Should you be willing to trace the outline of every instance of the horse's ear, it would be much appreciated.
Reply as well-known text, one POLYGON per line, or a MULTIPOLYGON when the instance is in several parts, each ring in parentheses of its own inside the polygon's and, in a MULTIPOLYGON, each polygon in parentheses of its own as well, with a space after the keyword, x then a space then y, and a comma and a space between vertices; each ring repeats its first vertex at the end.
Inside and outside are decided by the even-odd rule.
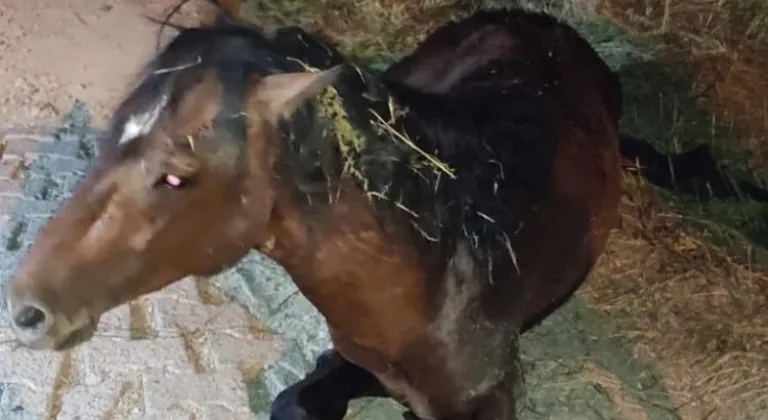
POLYGON ((260 80, 255 92, 256 100, 267 108, 269 119, 277 119, 291 115, 301 104, 318 94, 324 89, 336 81, 342 70, 342 66, 338 65, 329 69, 317 72, 297 72, 272 75, 265 77, 260 80))

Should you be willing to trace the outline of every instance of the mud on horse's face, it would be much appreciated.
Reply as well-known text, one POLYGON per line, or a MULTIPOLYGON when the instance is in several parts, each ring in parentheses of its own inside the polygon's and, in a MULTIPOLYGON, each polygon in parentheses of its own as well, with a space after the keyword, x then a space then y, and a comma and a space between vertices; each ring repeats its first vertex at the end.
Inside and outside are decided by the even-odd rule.
POLYGON ((139 296, 161 288, 188 275, 211 275, 231 266, 255 246, 268 239, 267 224, 272 205, 270 142, 277 119, 291 113, 297 106, 332 82, 338 74, 338 67, 322 72, 283 73, 264 77, 253 74, 235 84, 220 73, 215 61, 207 64, 199 59, 165 73, 153 69, 115 112, 110 129, 102 140, 102 155, 72 195, 43 228, 4 291, 14 333, 22 344, 33 349, 67 349, 91 338, 102 313, 139 296))

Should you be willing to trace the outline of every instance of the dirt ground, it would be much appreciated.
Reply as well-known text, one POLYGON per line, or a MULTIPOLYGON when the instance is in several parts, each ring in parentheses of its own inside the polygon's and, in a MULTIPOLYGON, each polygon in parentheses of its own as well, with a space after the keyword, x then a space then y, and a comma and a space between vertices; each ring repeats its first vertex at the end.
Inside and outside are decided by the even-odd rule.
MULTIPOLYGON (((176 0, 3 0, 0 9, 0 27, 3 35, 0 44, 0 128, 34 126, 46 121, 58 121, 61 114, 67 112, 75 100, 85 101, 93 113, 95 125, 102 126, 108 112, 123 95, 139 66, 153 53, 158 25, 144 18, 145 14, 156 17, 175 4, 176 0)), ((199 2, 192 2, 197 3, 185 8, 179 22, 188 23, 198 18, 203 9, 199 2)))

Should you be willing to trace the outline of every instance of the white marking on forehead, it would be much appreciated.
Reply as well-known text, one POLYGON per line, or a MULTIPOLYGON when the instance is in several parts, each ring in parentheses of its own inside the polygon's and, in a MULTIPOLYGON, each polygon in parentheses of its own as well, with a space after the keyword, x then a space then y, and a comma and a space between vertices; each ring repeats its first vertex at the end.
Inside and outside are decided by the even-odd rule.
POLYGON ((168 95, 164 95, 148 110, 138 114, 131 115, 123 127, 123 131, 118 143, 120 145, 124 144, 149 133, 156 122, 163 108, 167 105, 168 99, 168 95))

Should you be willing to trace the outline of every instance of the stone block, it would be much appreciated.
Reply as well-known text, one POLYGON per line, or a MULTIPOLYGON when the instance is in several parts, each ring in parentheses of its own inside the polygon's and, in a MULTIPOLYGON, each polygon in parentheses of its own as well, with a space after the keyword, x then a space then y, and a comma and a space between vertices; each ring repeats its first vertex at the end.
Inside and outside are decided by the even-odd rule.
POLYGON ((22 384, 12 383, 0 381, 0 419, 7 420, 36 420, 43 419, 46 413, 46 405, 49 394, 44 392, 36 391, 22 384))
POLYGON ((144 409, 144 401, 141 374, 127 376, 113 376, 100 382, 91 385, 77 384, 67 391, 62 398, 62 403, 58 418, 65 419, 93 420, 114 419, 139 419, 143 417, 144 409))
POLYGON ((0 178, 0 199, 5 200, 19 198, 22 196, 23 191, 22 187, 18 181, 9 179, 4 179, 0 178))
POLYGON ((61 353, 31 351, 22 348, 4 349, 0 354, 0 407, 0 419, 39 419, 44 417, 63 357, 61 353))
POLYGON ((227 366, 235 366, 240 368, 245 376, 253 376, 264 367, 275 361, 279 354, 279 346, 275 340, 262 340, 254 338, 246 334, 241 334, 224 331, 208 331, 206 335, 210 356, 214 361, 217 369, 227 366))
POLYGON ((284 303, 279 311, 265 320, 265 324, 275 331, 279 335, 286 335, 298 343, 304 358, 313 360, 323 351, 331 347, 330 336, 323 317, 315 307, 301 294, 295 294, 284 303))
POLYGON ((207 406, 219 406, 231 412, 241 411, 243 407, 248 407, 248 395, 241 374, 236 368, 221 368, 214 372, 201 374, 189 373, 176 374, 155 370, 144 373, 144 386, 145 404, 148 415, 168 412, 176 406, 194 409, 199 412, 203 411, 207 406))
POLYGON ((203 408, 202 418, 205 420, 221 420, 225 419, 230 420, 254 420, 254 414, 245 407, 234 411, 226 407, 219 405, 210 405, 203 408))
POLYGON ((189 300, 183 300, 175 299, 166 295, 157 295, 149 297, 147 306, 151 307, 151 311, 153 314, 153 323, 158 330, 163 330, 174 329, 178 327, 187 330, 208 328, 208 323, 215 321, 216 315, 219 308, 212 306, 189 300))
POLYGON ((88 384, 97 383, 102 380, 117 375, 129 376, 136 373, 151 370, 166 371, 172 373, 191 373, 195 369, 188 358, 183 339, 176 333, 175 335, 142 340, 124 340, 112 338, 96 338, 92 341, 82 346, 82 362, 80 368, 88 384))
POLYGON ((235 267, 220 274, 214 278, 214 283, 230 296, 234 297, 247 307, 249 311, 262 320, 279 311, 283 304, 294 295, 299 293, 291 278, 280 265, 257 251, 252 251, 235 267))
POLYGON ((129 339, 131 334, 130 330, 131 322, 131 318, 128 304, 123 304, 103 314, 100 320, 97 331, 97 335, 106 336, 125 340, 129 339))
POLYGON ((10 156, 17 155, 25 155, 29 154, 40 153, 41 146, 51 144, 52 142, 52 138, 47 136, 2 136, 6 143, 4 154, 10 156))
POLYGON ((181 301, 192 302, 199 303, 200 300, 196 283, 195 284, 196 278, 192 277, 187 277, 158 290, 147 296, 156 297, 167 297, 181 301))

